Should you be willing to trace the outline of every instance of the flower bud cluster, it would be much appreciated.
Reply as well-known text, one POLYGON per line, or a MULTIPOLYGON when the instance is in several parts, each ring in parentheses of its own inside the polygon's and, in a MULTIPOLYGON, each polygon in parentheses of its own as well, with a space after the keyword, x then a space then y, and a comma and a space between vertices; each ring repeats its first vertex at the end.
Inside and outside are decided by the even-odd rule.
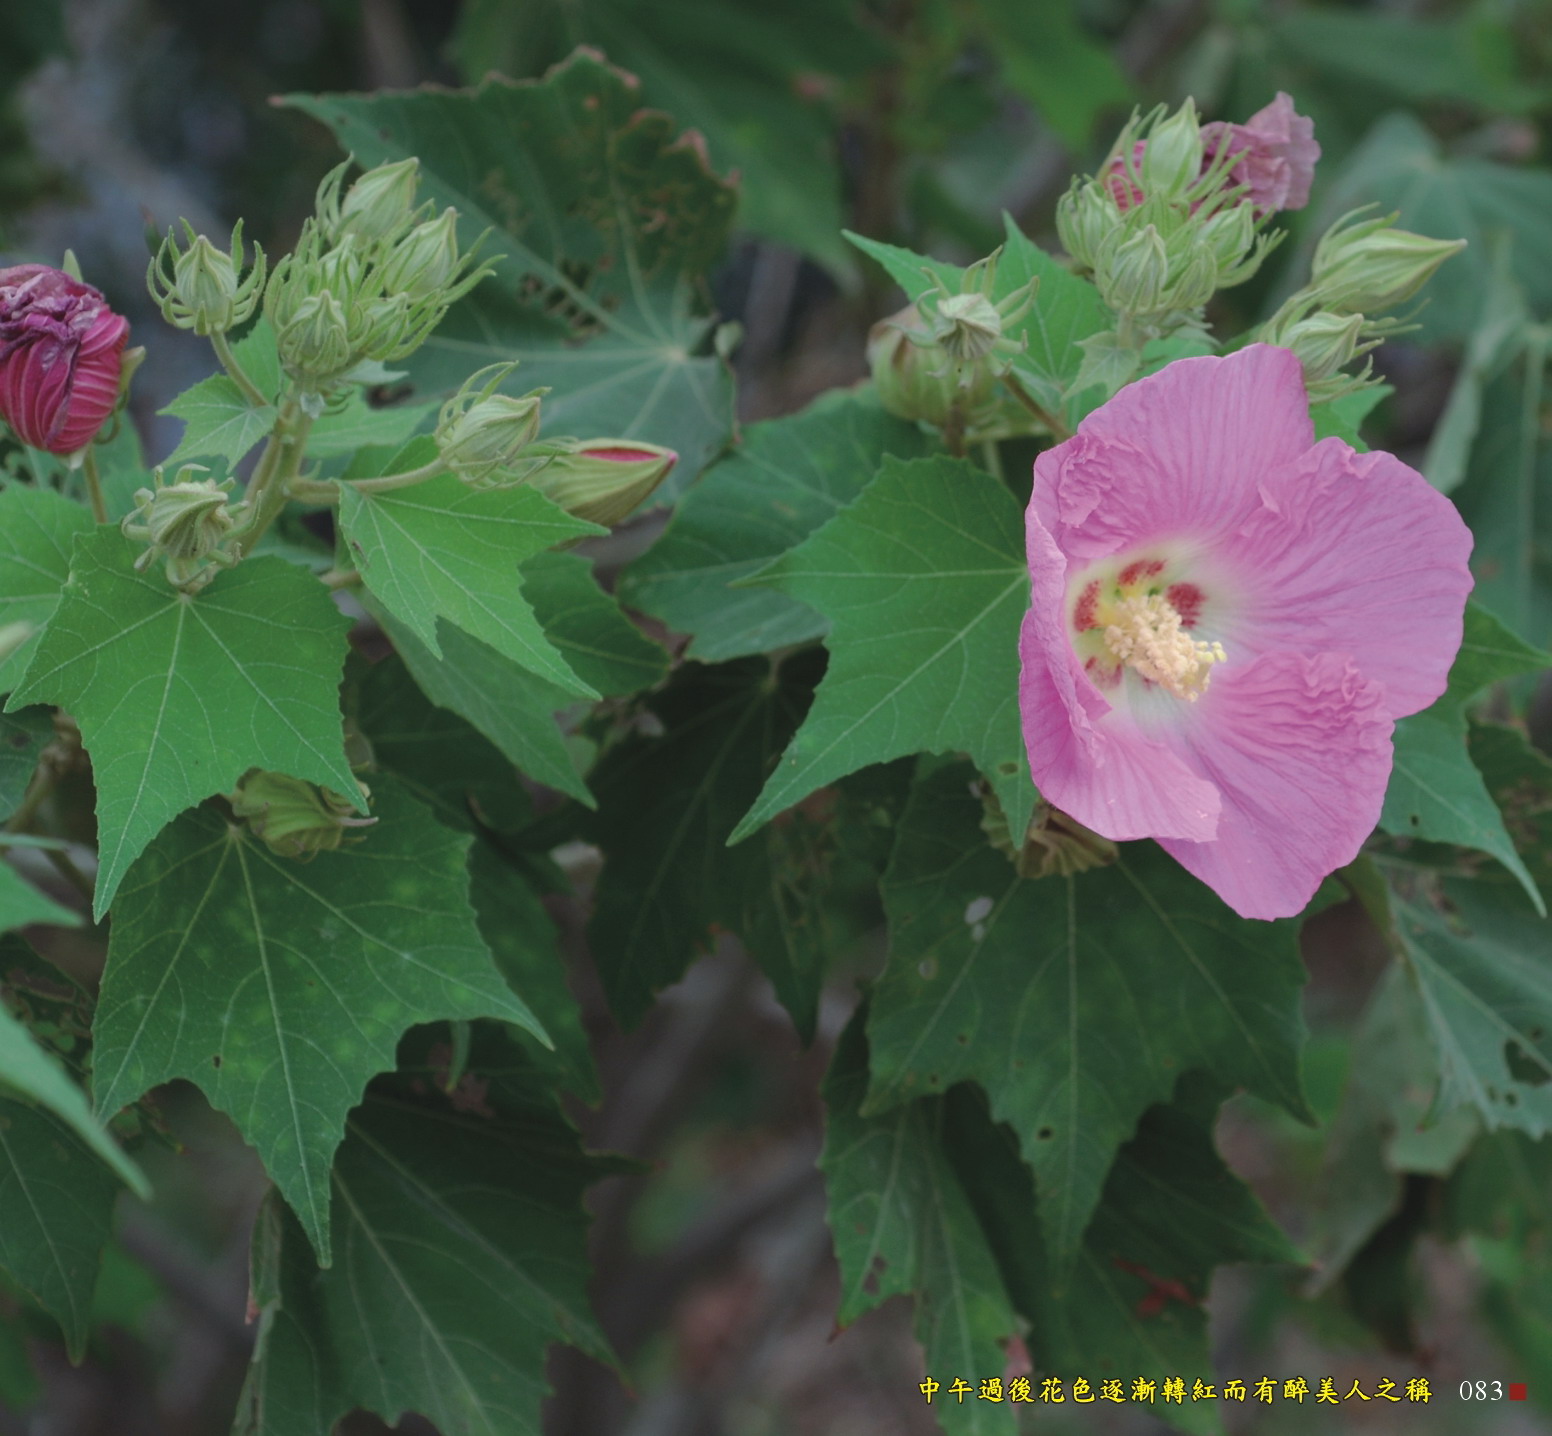
POLYGON ((180 469, 173 484, 165 483, 161 466, 154 471, 155 488, 142 488, 135 493, 136 508, 121 521, 122 532, 149 545, 135 562, 136 571, 143 571, 158 558, 165 558, 167 578, 172 585, 186 592, 197 592, 213 579, 217 570, 234 564, 240 555, 227 544, 244 504, 230 505, 228 497, 235 480, 220 481, 188 477, 207 472, 201 465, 187 465, 180 469))
POLYGON ((306 395, 324 395, 364 361, 391 362, 417 349, 444 316, 448 307, 489 272, 458 246, 455 210, 433 218, 430 205, 412 209, 415 160, 366 173, 340 200, 337 171, 323 182, 317 215, 306 222, 295 250, 277 265, 265 298, 265 311, 275 332, 282 365, 306 395), (389 185, 380 184, 385 171, 394 171, 389 185))
POLYGON ((1169 332, 1206 304, 1216 290, 1240 284, 1254 275, 1276 240, 1264 232, 1266 213, 1249 201, 1249 187, 1235 177, 1245 153, 1223 143, 1211 144, 1213 127, 1202 126, 1189 99, 1172 116, 1160 109, 1128 123, 1098 177, 1076 182, 1058 204, 1057 227, 1064 245, 1081 270, 1091 272, 1105 302, 1115 313, 1152 334, 1169 332))
POLYGON ((229 251, 221 250, 184 220, 185 241, 181 247, 172 228, 148 268, 147 285, 168 322, 202 336, 221 334, 246 322, 254 312, 264 291, 267 262, 261 246, 254 244, 254 263, 247 277, 242 279, 243 259, 242 223, 240 219, 232 232, 229 251))
POLYGON ((1465 240, 1441 241, 1395 228, 1396 214, 1355 222, 1360 210, 1338 219, 1317 245, 1310 283, 1289 298, 1255 336, 1262 341, 1291 349, 1301 360, 1311 401, 1330 399, 1372 383, 1368 362, 1358 375, 1344 372, 1350 364, 1378 346, 1384 337, 1406 327, 1404 320, 1371 317, 1413 298, 1446 260, 1465 246, 1465 240))
POLYGON ((1033 278, 999 299, 994 299, 999 250, 966 269, 957 294, 938 276, 918 301, 872 327, 867 352, 876 391, 886 412, 962 434, 968 443, 1035 432, 1037 425, 1030 412, 1014 400, 1002 385, 1028 342, 1014 331, 1034 303, 1039 281, 1033 278))

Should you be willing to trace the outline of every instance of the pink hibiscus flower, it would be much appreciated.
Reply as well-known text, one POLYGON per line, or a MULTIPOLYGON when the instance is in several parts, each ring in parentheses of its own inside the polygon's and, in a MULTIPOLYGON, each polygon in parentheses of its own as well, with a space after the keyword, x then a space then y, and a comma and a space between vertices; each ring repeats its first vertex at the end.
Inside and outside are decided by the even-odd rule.
POLYGON ((1243 916, 1271 919, 1300 912, 1327 873, 1351 861, 1377 821, 1391 769, 1393 720, 1424 708, 1441 694, 1461 639, 1472 537, 1452 505, 1413 470, 1385 452, 1360 454, 1335 437, 1315 443, 1299 360, 1288 350, 1256 344, 1224 358, 1187 358, 1125 388, 1082 423, 1076 436, 1038 457, 1026 525, 1033 600, 1021 634, 1021 713, 1033 778, 1047 801, 1113 841, 1152 837, 1243 916))

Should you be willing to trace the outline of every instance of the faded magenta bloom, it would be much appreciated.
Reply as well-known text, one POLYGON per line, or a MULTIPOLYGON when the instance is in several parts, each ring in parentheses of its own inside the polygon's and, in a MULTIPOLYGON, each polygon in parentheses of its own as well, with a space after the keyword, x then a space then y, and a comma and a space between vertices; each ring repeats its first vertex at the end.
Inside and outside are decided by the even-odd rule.
MULTIPOLYGON (((1243 124, 1211 122, 1200 127, 1203 144, 1203 174, 1225 148, 1236 157, 1228 172, 1228 184, 1248 186, 1245 199, 1259 215, 1302 208, 1308 204, 1315 166, 1322 152, 1314 138, 1314 120, 1296 113, 1290 95, 1279 91, 1275 99, 1243 124)), ((1133 177, 1141 175, 1148 142, 1140 139, 1132 145, 1130 175, 1121 156, 1112 160, 1103 177, 1119 209, 1123 212, 1141 203, 1145 195, 1133 177)))
POLYGON ((128 322, 109 308, 99 290, 47 265, 24 265, 0 270, 0 415, 26 444, 58 454, 72 454, 89 443, 117 404, 128 322))
POLYGON ((1298 209, 1308 204, 1315 166, 1322 149, 1314 137, 1314 121, 1295 112, 1291 96, 1279 91, 1274 100, 1243 124, 1216 122, 1201 127, 1206 163, 1226 148, 1237 157, 1228 174, 1232 183, 1248 185, 1248 199, 1259 214, 1298 209))
POLYGON ((1450 502, 1391 454, 1359 454, 1337 438, 1314 441, 1300 362, 1286 349, 1256 344, 1229 356, 1183 359, 1123 389, 1082 423, 1076 436, 1038 457, 1026 528, 1033 600, 1021 634, 1021 713, 1033 778, 1047 801, 1112 841, 1152 837, 1243 916, 1270 919, 1300 912, 1326 874, 1352 860, 1378 818, 1392 765, 1392 723, 1439 697, 1462 636, 1471 535, 1450 502))

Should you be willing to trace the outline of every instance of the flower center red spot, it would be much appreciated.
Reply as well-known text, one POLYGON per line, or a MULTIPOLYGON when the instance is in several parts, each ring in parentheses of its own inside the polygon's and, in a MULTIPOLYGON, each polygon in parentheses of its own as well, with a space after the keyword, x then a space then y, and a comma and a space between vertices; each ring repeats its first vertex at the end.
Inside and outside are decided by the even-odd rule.
POLYGON ((1121 674, 1121 665, 1106 663, 1096 656, 1091 656, 1084 663, 1085 672, 1097 688, 1114 688, 1119 681, 1121 674))
POLYGON ((1097 626, 1097 606, 1100 584, 1095 580, 1086 585, 1079 598, 1074 615, 1075 631, 1084 632, 1097 626))
POLYGON ((1189 583, 1178 583, 1172 585, 1167 589, 1165 597, 1180 616, 1182 627, 1188 629, 1193 628, 1199 619, 1205 596, 1196 585, 1189 583))
POLYGON ((1164 564, 1161 560, 1137 560, 1123 568, 1117 581, 1122 588, 1129 587, 1148 577, 1153 577, 1163 572, 1164 564))

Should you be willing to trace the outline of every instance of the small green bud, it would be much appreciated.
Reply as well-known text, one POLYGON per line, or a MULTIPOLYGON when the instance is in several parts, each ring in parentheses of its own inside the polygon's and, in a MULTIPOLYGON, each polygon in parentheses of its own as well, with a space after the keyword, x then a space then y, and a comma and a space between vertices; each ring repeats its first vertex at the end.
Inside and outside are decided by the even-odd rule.
POLYGON ((368 241, 392 239, 412 221, 419 180, 419 160, 412 157, 405 160, 379 166, 364 173, 347 190, 339 207, 339 218, 336 234, 355 234, 368 241))
POLYGON ((1221 286, 1223 276, 1233 273, 1252 248, 1256 238, 1255 221, 1253 207, 1240 204, 1222 209, 1203 222, 1197 239, 1212 255, 1219 270, 1221 286))
POLYGON ((1145 315, 1158 312, 1169 276, 1169 259, 1164 242, 1155 226, 1151 223, 1117 243, 1102 247, 1096 258, 1096 282, 1107 305, 1119 314, 1145 315))
POLYGON ((458 277, 462 261, 457 236, 456 211, 448 207, 440 217, 418 224, 397 243, 383 266, 383 285, 389 294, 407 294, 417 298, 433 296, 450 286, 458 277))
POLYGON ((872 327, 866 351, 881 407, 895 416, 945 427, 957 406, 962 415, 991 399, 996 380, 982 365, 959 369, 923 324, 921 314, 914 304, 872 327))
POLYGON ((1172 199, 1181 197, 1196 182, 1202 165, 1203 149, 1200 127, 1193 100, 1188 98, 1176 113, 1154 127, 1147 138, 1140 169, 1145 194, 1172 199))
POLYGON ((242 221, 238 222, 233 231, 229 253, 222 251, 183 221, 188 248, 181 250, 171 229, 148 270, 148 286, 168 322, 203 336, 224 332, 250 319, 264 290, 266 263, 262 247, 254 246, 254 267, 246 280, 239 279, 243 263, 242 221), (166 266, 171 261, 172 279, 167 279, 166 266))
POLYGON ((206 471, 198 465, 183 466, 173 484, 165 484, 161 467, 154 471, 156 487, 136 491, 136 508, 120 522, 124 534, 145 540, 149 546, 134 563, 137 571, 144 571, 157 557, 165 557, 168 580, 176 587, 195 592, 210 581, 216 568, 236 561, 223 547, 236 522, 228 497, 235 481, 229 479, 219 483, 209 479, 190 479, 189 475, 206 471))
POLYGON ((1377 314, 1413 297, 1445 261, 1466 246, 1466 240, 1441 241, 1393 227, 1398 213, 1349 226, 1347 215, 1329 229, 1316 248, 1311 289, 1324 307, 1340 313, 1377 314))
POLYGON ((972 363, 989 355, 1002 335, 1002 322, 995 305, 984 295, 977 293, 951 295, 937 304, 936 337, 946 353, 955 363, 972 363))
POLYGON ((536 438, 540 423, 540 401, 546 390, 537 390, 518 398, 494 392, 516 365, 511 363, 491 366, 471 376, 456 395, 442 407, 435 432, 438 451, 445 465, 465 483, 483 485, 510 473, 519 462, 524 449, 536 438), (477 387, 487 375, 491 376, 482 387, 477 387))
POLYGON ((1167 310, 1190 310, 1206 304, 1218 287, 1219 264, 1212 252, 1188 227, 1165 249, 1172 250, 1168 284, 1161 298, 1160 308, 1167 310))
POLYGON ((296 307, 292 318, 275 334, 279 356, 287 372, 311 389, 320 389, 348 371, 355 361, 349 322, 344 306, 331 293, 316 293, 302 300, 296 307))
POLYGON ((610 527, 628 517, 664 480, 679 458, 675 451, 635 440, 595 439, 569 447, 538 467, 530 480, 532 486, 576 517, 610 527))
POLYGON ((370 797, 365 785, 358 784, 362 794, 354 801, 331 790, 287 775, 255 769, 248 772, 229 799, 235 816, 246 821, 250 831, 278 855, 306 860, 321 851, 338 850, 350 829, 371 826, 377 819, 354 816, 357 805, 370 797))
POLYGON ((1076 182, 1058 203, 1056 221, 1059 237, 1067 253, 1084 269, 1093 269, 1095 257, 1104 241, 1124 223, 1122 212, 1106 187, 1092 181, 1080 184, 1076 182))

